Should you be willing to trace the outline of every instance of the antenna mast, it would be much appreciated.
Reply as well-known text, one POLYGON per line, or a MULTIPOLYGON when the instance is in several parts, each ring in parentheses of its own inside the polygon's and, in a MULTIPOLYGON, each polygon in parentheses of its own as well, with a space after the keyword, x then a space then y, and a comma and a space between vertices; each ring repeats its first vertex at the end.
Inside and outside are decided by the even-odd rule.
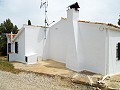
POLYGON ((41 0, 40 10, 43 6, 45 9, 45 22, 44 20, 45 26, 45 30, 44 31, 45 35, 44 39, 46 39, 46 32, 48 23, 47 22, 47 13, 48 1, 47 0, 43 1, 41 0))

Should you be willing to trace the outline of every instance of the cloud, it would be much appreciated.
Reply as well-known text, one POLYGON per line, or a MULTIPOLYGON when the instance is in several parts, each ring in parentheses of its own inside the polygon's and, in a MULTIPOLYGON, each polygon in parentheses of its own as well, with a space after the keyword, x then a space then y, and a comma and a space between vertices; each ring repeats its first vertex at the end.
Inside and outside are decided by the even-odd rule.
MULTIPOLYGON (((71 0, 48 0, 49 5, 47 9, 48 10, 47 14, 48 16, 49 22, 52 22, 54 20, 57 22, 62 17, 67 17, 67 12, 66 14, 67 6, 68 6, 73 3, 78 2, 80 6, 80 13, 79 15, 81 20, 95 21, 102 22, 111 23, 116 24, 119 17, 120 11, 120 4, 119 6, 120 0, 93 0, 87 1, 89 0, 75 0, 77 1, 71 0)), ((27 20, 30 19, 32 23, 32 24, 39 25, 44 25, 44 8, 40 9, 41 0, 0 0, 0 4, 3 4, 1 5, 0 6, 0 22, 4 21, 5 19, 9 18, 16 24, 20 27, 23 25, 21 24, 27 23, 27 20)))
POLYGON ((80 6, 81 6, 80 11, 80 19, 84 20, 95 21, 109 23, 117 24, 117 23, 116 21, 120 12, 120 4, 119 6, 120 1, 118 0, 91 0, 89 1, 85 0, 83 3, 82 1, 83 0, 79 1, 80 6), (80 2, 82 2, 82 4, 80 4, 80 2))
POLYGON ((33 25, 35 21, 36 22, 38 22, 38 19, 40 23, 42 21, 38 18, 40 18, 40 15, 43 19, 43 15, 40 11, 39 4, 40 6, 40 4, 39 0, 8 0, 10 1, 6 0, 5 2, 7 3, 3 6, 5 7, 0 8, 2 12, 0 16, 4 17, 4 19, 7 18, 13 19, 11 20, 15 23, 19 26, 19 27, 23 25, 21 24, 27 23, 27 21, 29 18, 32 22, 33 20, 33 25))

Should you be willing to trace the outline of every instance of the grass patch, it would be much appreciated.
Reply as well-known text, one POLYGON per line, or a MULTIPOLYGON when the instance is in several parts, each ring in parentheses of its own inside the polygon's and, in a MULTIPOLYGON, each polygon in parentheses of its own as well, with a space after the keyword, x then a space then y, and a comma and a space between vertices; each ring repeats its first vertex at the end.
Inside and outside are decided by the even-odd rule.
POLYGON ((0 57, 0 70, 3 71, 11 72, 12 73, 17 74, 21 72, 21 70, 15 69, 13 65, 12 63, 11 65, 11 63, 7 61, 7 57, 6 59, 4 58, 3 60, 3 57, 0 57))

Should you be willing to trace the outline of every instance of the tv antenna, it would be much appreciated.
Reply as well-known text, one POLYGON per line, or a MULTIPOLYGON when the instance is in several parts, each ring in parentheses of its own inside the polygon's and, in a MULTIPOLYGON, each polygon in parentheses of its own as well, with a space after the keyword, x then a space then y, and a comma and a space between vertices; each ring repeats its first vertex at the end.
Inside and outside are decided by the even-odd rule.
POLYGON ((45 8, 45 21, 44 19, 45 28, 44 33, 45 31, 45 35, 44 39, 46 39, 46 34, 47 26, 49 26, 48 22, 47 21, 47 13, 48 1, 46 0, 43 1, 41 0, 40 10, 42 7, 45 8))

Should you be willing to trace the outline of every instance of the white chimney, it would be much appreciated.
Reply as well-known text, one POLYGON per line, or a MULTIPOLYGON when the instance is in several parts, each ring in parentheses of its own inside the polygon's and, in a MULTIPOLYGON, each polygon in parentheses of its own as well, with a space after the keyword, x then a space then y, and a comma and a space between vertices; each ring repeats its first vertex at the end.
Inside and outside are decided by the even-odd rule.
POLYGON ((73 70, 78 71, 79 71, 82 66, 80 68, 79 64, 80 66, 80 62, 82 57, 81 51, 82 53, 81 49, 81 46, 79 44, 81 43, 79 39, 79 30, 80 32, 79 27, 79 22, 78 24, 79 16, 79 11, 78 9, 80 8, 77 2, 73 4, 68 7, 67 14, 67 27, 68 31, 67 34, 68 32, 67 38, 68 42, 67 46, 68 44, 67 49, 66 63, 66 67, 73 70))
POLYGON ((77 2, 73 4, 69 6, 68 5, 67 16, 68 21, 74 21, 72 20, 78 21, 79 19, 79 12, 78 8, 80 8, 77 2))

